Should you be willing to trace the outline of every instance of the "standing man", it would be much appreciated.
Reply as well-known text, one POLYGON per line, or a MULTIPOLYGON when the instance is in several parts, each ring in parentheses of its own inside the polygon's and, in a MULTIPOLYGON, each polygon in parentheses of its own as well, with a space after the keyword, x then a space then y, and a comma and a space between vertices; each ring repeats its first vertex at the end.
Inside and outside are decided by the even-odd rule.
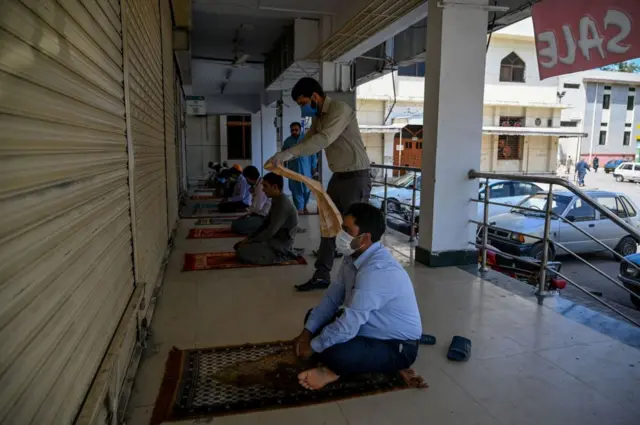
POLYGON ((584 179, 585 179, 586 174, 590 167, 589 166, 587 162, 583 159, 581 159, 576 165, 576 171, 578 179, 578 183, 579 187, 584 187, 585 185, 584 179))
MULTIPOLYGON (((309 214, 307 207, 311 193, 310 189, 303 183, 289 179, 289 187, 292 193, 293 202, 299 214, 309 214)), ((308 156, 303 156, 287 161, 287 168, 311 179, 317 170, 317 155, 313 154, 308 156)), ((283 150, 287 150, 297 145, 301 140, 301 124, 297 122, 293 122, 290 126, 291 136, 286 139, 283 144, 283 150)))
POLYGON ((571 156, 568 156, 567 160, 566 161, 566 174, 569 175, 571 171, 572 163, 573 162, 571 156))
MULTIPOLYGON (((339 211, 344 214, 352 203, 368 202, 371 189, 371 181, 369 161, 360 132, 355 111, 345 103, 331 98, 326 95, 321 85, 314 78, 304 77, 297 82, 292 91, 292 97, 301 108, 302 117, 312 117, 312 125, 300 142, 291 148, 275 154, 268 162, 279 165, 294 158, 312 155, 324 149, 329 167, 333 173, 327 188, 327 192, 339 211)), ((322 238, 315 267, 316 271, 309 281, 295 287, 300 291, 307 291, 317 289, 326 289, 330 283, 330 274, 335 256, 335 238, 322 238)))
POLYGON ((599 157, 597 156, 595 156, 593 160, 593 167, 595 172, 597 173, 599 166, 599 157))

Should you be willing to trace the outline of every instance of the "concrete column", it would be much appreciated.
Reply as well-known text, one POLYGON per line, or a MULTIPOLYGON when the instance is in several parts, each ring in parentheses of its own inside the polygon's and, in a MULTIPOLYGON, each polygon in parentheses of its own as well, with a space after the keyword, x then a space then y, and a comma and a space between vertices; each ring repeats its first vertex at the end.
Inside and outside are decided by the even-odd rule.
POLYGON ((419 245, 416 252, 416 261, 432 267, 463 265, 477 263, 476 249, 469 243, 475 240, 476 225, 468 220, 476 218, 477 205, 469 199, 478 197, 478 182, 467 178, 468 171, 474 169, 479 170, 481 158, 486 39, 488 12, 481 7, 488 5, 488 0, 470 0, 466 3, 479 6, 452 5, 438 6, 441 2, 429 1, 428 6, 429 24, 427 30, 426 71, 424 105, 424 144, 422 162, 422 177, 419 245))

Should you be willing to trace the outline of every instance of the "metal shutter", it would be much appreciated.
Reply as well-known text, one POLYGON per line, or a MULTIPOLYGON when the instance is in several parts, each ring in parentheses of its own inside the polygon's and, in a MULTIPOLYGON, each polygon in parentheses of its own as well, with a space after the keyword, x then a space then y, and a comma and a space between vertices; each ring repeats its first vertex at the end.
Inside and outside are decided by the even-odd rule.
POLYGON ((178 175, 176 157, 175 104, 175 85, 172 34, 173 25, 169 0, 161 0, 162 24, 163 75, 164 79, 164 105, 166 160, 167 190, 168 216, 168 230, 170 234, 176 226, 178 215, 178 175))
POLYGON ((0 412, 0 423, 21 424, 68 424, 72 422, 107 348, 134 288, 125 129, 120 8, 118 0, 3 0, 0 9, 0 202, 0 412))
POLYGON ((139 281, 145 284, 145 306, 149 306, 152 294, 161 266, 168 241, 167 220, 167 205, 163 94, 162 57, 159 4, 157 0, 127 0, 126 7, 127 36, 125 42, 125 47, 128 60, 128 73, 131 126, 131 134, 135 153, 133 186, 134 190, 135 220, 134 246, 136 251, 136 265, 139 281))

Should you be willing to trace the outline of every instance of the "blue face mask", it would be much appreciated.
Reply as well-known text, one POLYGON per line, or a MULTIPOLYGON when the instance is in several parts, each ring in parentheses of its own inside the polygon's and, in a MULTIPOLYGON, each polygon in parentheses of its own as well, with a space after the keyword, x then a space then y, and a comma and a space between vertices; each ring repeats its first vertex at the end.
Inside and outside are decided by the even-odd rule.
POLYGON ((302 106, 301 107, 301 116, 304 117, 313 117, 317 116, 318 108, 317 110, 317 105, 314 105, 315 102, 311 101, 311 102, 302 106))

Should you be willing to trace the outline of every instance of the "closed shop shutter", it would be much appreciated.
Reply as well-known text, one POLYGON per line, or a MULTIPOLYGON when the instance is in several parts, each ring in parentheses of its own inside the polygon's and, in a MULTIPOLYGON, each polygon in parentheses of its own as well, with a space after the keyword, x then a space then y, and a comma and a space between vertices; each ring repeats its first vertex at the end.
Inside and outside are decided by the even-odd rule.
POLYGON ((163 73, 164 81, 164 108, 165 130, 166 162, 167 190, 168 220, 169 232, 172 232, 176 225, 178 217, 178 172, 176 158, 175 101, 175 85, 172 34, 173 25, 169 0, 161 0, 162 24, 163 73))
POLYGON ((0 424, 72 424, 134 289, 126 143, 120 8, 119 0, 3 0, 0 11, 0 209, 2 216, 0 223, 0 424))
POLYGON ((130 99, 131 134, 135 153, 134 170, 135 236, 136 262, 137 271, 140 282, 145 284, 145 305, 148 306, 160 270, 168 239, 167 222, 167 205, 163 84, 162 54, 159 5, 157 0, 127 0, 126 9, 127 34, 125 45, 128 62, 128 76, 130 99))
POLYGON ((363 133, 362 136, 363 140, 370 162, 374 162, 377 164, 383 164, 384 154, 384 141, 383 134, 379 133, 363 133))

